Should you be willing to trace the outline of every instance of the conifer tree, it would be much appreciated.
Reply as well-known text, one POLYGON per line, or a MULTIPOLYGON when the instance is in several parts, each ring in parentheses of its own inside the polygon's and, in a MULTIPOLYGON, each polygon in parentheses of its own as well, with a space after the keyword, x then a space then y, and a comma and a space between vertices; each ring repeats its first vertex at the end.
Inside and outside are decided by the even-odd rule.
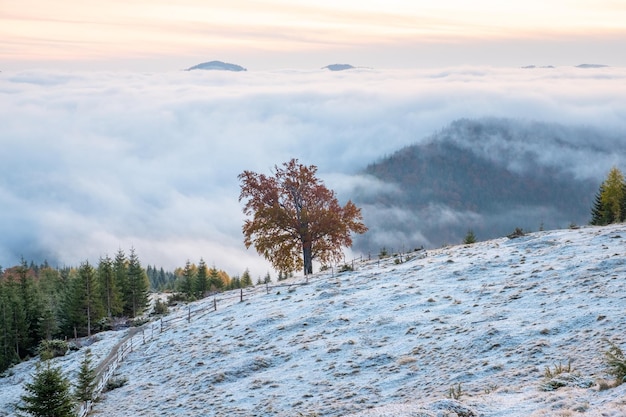
POLYGON ((590 223, 593 225, 605 225, 617 222, 623 222, 626 218, 626 182, 623 175, 619 169, 613 167, 609 172, 605 181, 601 184, 595 197, 594 204, 591 210, 592 217, 590 223))
POLYGON ((591 225, 601 226, 611 223, 610 213, 606 210, 602 201, 602 196, 604 192, 604 184, 601 184, 598 191, 595 196, 594 203, 591 213, 592 214, 592 218, 590 222, 591 225))
POLYGON ((47 360, 45 366, 38 365, 37 369, 33 377, 33 381, 25 384, 25 389, 26 393, 21 397, 22 403, 16 406, 18 411, 25 414, 20 415, 36 417, 76 417, 75 406, 71 395, 69 380, 63 376, 60 368, 52 367, 47 360))
POLYGON ((189 299, 193 296, 195 288, 194 277, 194 273, 193 268, 191 263, 188 259, 183 270, 181 286, 181 292, 186 295, 187 299, 189 299))
POLYGON ((205 298, 206 294, 209 289, 209 284, 208 269, 205 262, 201 257, 199 264, 197 268, 196 287, 197 298, 205 298))
POLYGON ((621 221, 623 218, 621 210, 624 198, 624 183, 625 185, 624 177, 620 170, 615 167, 613 167, 609 172, 604 183, 604 191, 601 196, 602 203, 604 208, 607 212, 611 219, 611 223, 621 221))
POLYGON ((133 248, 131 248, 128 260, 128 270, 127 274, 128 278, 128 289, 126 294, 126 312, 132 317, 136 317, 144 311, 148 304, 149 299, 148 294, 149 285, 147 276, 142 267, 139 259, 133 248))
POLYGON ((35 286, 33 277, 29 276, 30 270, 26 261, 22 259, 21 264, 17 267, 17 271, 19 280, 19 287, 18 296, 21 300, 23 311, 23 322, 20 329, 21 333, 22 345, 25 350, 24 354, 27 354, 29 349, 36 346, 41 337, 39 330, 38 321, 42 314, 43 309, 42 300, 39 291, 35 286))
POLYGON ((19 358, 16 349, 16 332, 14 327, 13 312, 13 304, 11 298, 9 285, 7 283, 0 281, 0 372, 2 372, 14 363, 18 361, 19 358))
POLYGON ((123 250, 119 249, 115 257, 113 265, 113 269, 115 277, 115 283, 121 297, 120 302, 121 314, 128 314, 129 309, 127 303, 127 295, 129 290, 128 273, 128 262, 125 254, 123 250))
POLYGON ((246 269, 242 275, 240 280, 240 284, 242 288, 245 288, 253 285, 249 270, 250 269, 246 269))
POLYGON ((95 386, 95 379, 96 375, 95 370, 92 366, 91 350, 87 349, 80 367, 74 394, 78 401, 83 402, 91 401, 93 398, 93 393, 95 386))
POLYGON ((216 268, 214 265, 210 270, 209 273, 209 280, 211 288, 220 289, 224 287, 224 283, 220 277, 219 272, 216 268))
POLYGON ((101 291, 102 303, 105 309, 106 315, 109 319, 122 313, 121 296, 118 287, 112 259, 108 255, 103 258, 100 258, 97 271, 98 279, 101 291))
POLYGON ((101 302, 101 294, 98 285, 95 268, 86 261, 79 268, 77 272, 72 279, 66 299, 66 304, 64 310, 65 318, 65 330, 66 334, 70 334, 74 331, 78 334, 90 336, 96 322, 105 315, 101 302))

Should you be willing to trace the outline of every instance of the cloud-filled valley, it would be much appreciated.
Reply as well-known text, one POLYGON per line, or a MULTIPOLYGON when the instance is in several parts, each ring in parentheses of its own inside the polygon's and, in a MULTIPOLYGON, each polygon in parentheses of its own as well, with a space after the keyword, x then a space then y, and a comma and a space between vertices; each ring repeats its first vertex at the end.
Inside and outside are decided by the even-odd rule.
MULTIPOLYGON (((626 131, 626 68, 507 69, 470 67, 433 70, 353 70, 341 73, 285 70, 240 73, 206 72, 132 73, 22 71, 0 73, 0 143, 4 157, 0 169, 0 203, 4 211, 0 223, 0 265, 11 266, 23 258, 72 265, 134 246, 143 263, 171 268, 183 265, 187 258, 197 263, 200 257, 233 275, 249 267, 254 277, 267 273, 269 267, 252 249, 245 250, 240 229, 243 221, 237 175, 246 169, 268 173, 274 166, 295 157, 304 163, 318 165, 320 176, 342 201, 351 198, 355 186, 372 190, 379 186, 393 193, 402 191, 358 175, 367 165, 403 147, 421 141, 460 118, 502 117, 588 127, 606 132, 602 137, 619 142, 626 131)), ((580 175, 600 181, 612 164, 620 165, 622 153, 606 154, 612 143, 596 143, 594 147, 581 145, 580 175)), ((540 157, 556 164, 572 164, 559 151, 559 143, 546 143, 540 157)), ((573 149, 584 137, 572 139, 573 149)))

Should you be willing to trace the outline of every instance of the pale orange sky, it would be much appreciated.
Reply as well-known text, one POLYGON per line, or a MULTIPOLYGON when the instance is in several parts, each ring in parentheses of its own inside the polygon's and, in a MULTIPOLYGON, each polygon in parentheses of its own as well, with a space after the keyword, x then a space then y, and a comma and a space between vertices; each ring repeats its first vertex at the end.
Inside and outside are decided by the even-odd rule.
POLYGON ((391 68, 448 65, 570 65, 591 62, 626 67, 626 0, 527 0, 514 3, 500 0, 449 0, 427 1, 412 0, 308 1, 268 0, 264 1, 244 0, 217 1, 197 0, 170 1, 162 0, 59 0, 1 0, 0 10, 0 70, 45 67, 76 69, 102 68, 174 70, 214 59, 237 63, 251 69, 298 68, 315 68, 335 62, 347 62, 354 65, 391 68))

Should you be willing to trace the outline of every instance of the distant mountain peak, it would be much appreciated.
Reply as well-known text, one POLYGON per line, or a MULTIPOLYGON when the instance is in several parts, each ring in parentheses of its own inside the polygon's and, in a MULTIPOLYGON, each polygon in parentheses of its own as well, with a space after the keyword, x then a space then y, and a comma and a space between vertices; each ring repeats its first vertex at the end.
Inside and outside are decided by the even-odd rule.
POLYGON ((598 64, 579 64, 581 65, 577 65, 576 68, 588 69, 593 68, 604 68, 608 67, 608 65, 598 64))
POLYGON ((215 60, 215 61, 206 62, 198 64, 187 69, 187 71, 196 70, 214 70, 229 71, 238 72, 243 71, 247 71, 247 69, 243 67, 238 65, 215 60))
POLYGON ((321 68, 323 69, 327 69, 331 71, 341 71, 345 70, 354 69, 355 67, 349 64, 332 64, 321 68))

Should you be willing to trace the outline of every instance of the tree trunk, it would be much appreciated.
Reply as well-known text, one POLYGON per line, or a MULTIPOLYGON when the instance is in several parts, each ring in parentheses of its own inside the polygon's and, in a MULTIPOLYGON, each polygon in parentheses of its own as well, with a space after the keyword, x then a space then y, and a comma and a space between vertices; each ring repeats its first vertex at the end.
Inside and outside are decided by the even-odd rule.
POLYGON ((311 240, 307 241, 303 241, 303 249, 304 271, 304 275, 308 275, 313 273, 312 260, 312 245, 310 241, 311 240))

